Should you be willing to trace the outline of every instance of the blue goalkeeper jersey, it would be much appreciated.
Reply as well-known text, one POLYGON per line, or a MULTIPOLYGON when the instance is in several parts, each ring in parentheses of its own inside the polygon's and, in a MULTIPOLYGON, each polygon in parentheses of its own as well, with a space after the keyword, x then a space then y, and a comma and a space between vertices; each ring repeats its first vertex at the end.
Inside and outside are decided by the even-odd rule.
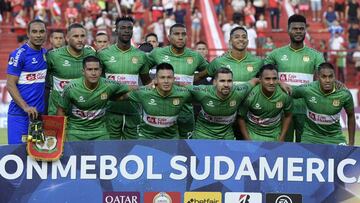
MULTIPOLYGON (((45 55, 47 50, 43 48, 40 50, 34 50, 26 43, 14 51, 10 54, 8 63, 7 74, 17 76, 19 77, 17 87, 21 96, 26 103, 30 106, 36 107, 39 113, 44 113, 44 103, 45 82, 47 67, 45 55)), ((9 107, 8 114, 17 115, 22 115, 27 116, 27 113, 21 108, 12 100, 9 107)))

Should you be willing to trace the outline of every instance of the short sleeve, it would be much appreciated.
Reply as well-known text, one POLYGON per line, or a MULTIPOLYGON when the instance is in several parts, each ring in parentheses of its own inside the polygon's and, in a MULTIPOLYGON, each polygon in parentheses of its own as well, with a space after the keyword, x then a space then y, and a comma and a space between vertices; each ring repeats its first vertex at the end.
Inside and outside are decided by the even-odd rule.
POLYGON ((10 54, 8 61, 7 74, 11 75, 20 76, 21 73, 23 69, 25 57, 26 54, 25 53, 24 54, 25 50, 24 48, 19 48, 10 54))

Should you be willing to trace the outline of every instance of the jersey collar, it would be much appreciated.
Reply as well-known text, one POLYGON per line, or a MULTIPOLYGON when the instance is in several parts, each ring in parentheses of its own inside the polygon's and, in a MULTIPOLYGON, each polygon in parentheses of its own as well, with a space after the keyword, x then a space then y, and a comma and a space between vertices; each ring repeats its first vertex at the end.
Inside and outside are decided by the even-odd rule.
POLYGON ((238 63, 239 63, 246 59, 248 55, 248 52, 246 52, 244 57, 242 59, 238 59, 234 58, 231 54, 231 52, 230 50, 227 54, 229 58, 237 62, 238 63))
POLYGON ((226 98, 220 98, 222 97, 218 96, 217 91, 215 86, 213 84, 213 88, 212 88, 214 92, 214 93, 218 99, 221 99, 219 100, 224 101, 231 97, 234 92, 234 86, 232 87, 229 94, 226 98))
POLYGON ((66 50, 72 57, 77 58, 81 58, 79 57, 83 56, 84 52, 84 49, 82 49, 81 54, 76 56, 71 53, 69 49, 69 46, 66 46, 66 50))
POLYGON ((318 86, 320 90, 321 93, 325 96, 327 96, 335 92, 336 90, 335 84, 333 84, 333 90, 331 92, 327 93, 323 92, 320 85, 320 82, 318 82, 318 86))
POLYGON ((172 50, 172 46, 171 45, 167 47, 169 47, 170 54, 171 53, 175 56, 180 56, 184 55, 186 51, 186 46, 184 49, 183 53, 179 54, 174 53, 172 50))
POLYGON ((98 87, 100 83, 101 79, 101 77, 99 80, 95 88, 94 89, 90 89, 86 86, 84 76, 82 79, 83 85, 86 90, 91 92, 95 91, 98 87))
POLYGON ((306 45, 304 44, 305 45, 301 48, 296 50, 292 48, 290 44, 288 46, 291 51, 295 52, 299 52, 305 49, 306 45))
POLYGON ((134 46, 130 45, 130 48, 126 50, 122 50, 116 45, 118 44, 114 44, 115 48, 120 52, 125 53, 133 49, 133 47, 134 46))
POLYGON ((277 84, 273 93, 270 97, 266 96, 262 89, 262 87, 263 86, 259 85, 260 91, 263 96, 268 100, 270 100, 276 93, 278 85, 277 84))

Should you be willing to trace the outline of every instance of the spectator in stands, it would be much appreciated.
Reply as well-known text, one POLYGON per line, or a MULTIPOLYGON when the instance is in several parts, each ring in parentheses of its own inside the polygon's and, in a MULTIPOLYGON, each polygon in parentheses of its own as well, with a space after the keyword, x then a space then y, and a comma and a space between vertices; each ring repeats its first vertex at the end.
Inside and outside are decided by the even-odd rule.
POLYGON ((173 13, 174 9, 176 5, 176 0, 162 0, 162 4, 164 8, 165 12, 165 13, 167 16, 171 16, 173 13))
POLYGON ((307 11, 308 13, 309 7, 309 0, 299 0, 299 13, 302 15, 306 16, 307 11))
POLYGON ((245 24, 255 24, 255 16, 256 10, 255 12, 255 7, 253 6, 251 1, 248 1, 246 7, 244 8, 245 24))
POLYGON ((91 16, 92 20, 95 22, 97 18, 101 13, 101 9, 97 2, 97 0, 88 0, 87 3, 84 3, 84 6, 86 10, 86 13, 91 16))
POLYGON ((95 27, 92 19, 89 15, 89 17, 85 17, 84 20, 84 28, 86 29, 87 35, 86 44, 91 45, 93 41, 93 36, 92 31, 95 27))
POLYGON ((256 21, 255 28, 256 26, 256 30, 258 34, 258 47, 263 47, 263 44, 264 46, 266 40, 266 36, 265 34, 268 27, 267 22, 265 19, 264 15, 262 14, 261 14, 258 21, 256 21))
MULTIPOLYGON (((11 6, 12 16, 15 17, 18 15, 21 10, 23 10, 23 5, 24 1, 22 0, 8 0, 11 2, 11 6)), ((24 10, 23 12, 24 14, 22 15, 26 16, 26 14, 24 10)))
MULTIPOLYGON (((34 17, 34 0, 24 0, 24 4, 23 7, 25 12, 30 19, 33 19, 34 17)), ((37 0, 38 3, 39 0, 37 0)), ((42 1, 44 0, 40 0, 42 1)))
POLYGON ((164 23, 166 33, 167 37, 170 33, 170 29, 172 25, 176 24, 175 20, 175 16, 173 14, 169 16, 166 16, 164 23))
POLYGON ((340 49, 341 45, 344 43, 344 39, 341 35, 341 33, 337 32, 336 32, 334 36, 330 41, 330 48, 331 52, 330 57, 331 57, 330 59, 333 64, 336 64, 336 60, 337 54, 340 49))
POLYGON ((105 48, 109 46, 110 42, 109 37, 107 33, 103 31, 98 31, 96 34, 94 42, 95 47, 96 51, 98 51, 105 48))
POLYGON ((50 35, 50 40, 51 48, 47 51, 51 51, 50 50, 59 48, 65 45, 65 39, 64 32, 61 30, 54 30, 50 35))
POLYGON ((182 8, 181 4, 177 4, 175 12, 174 11, 175 19, 176 23, 181 24, 185 24, 185 18, 186 12, 185 8, 182 8))
POLYGON ((257 44, 256 45, 257 34, 253 24, 248 24, 250 23, 246 24, 246 27, 248 39, 248 44, 247 48, 251 50, 251 53, 255 55, 256 54, 257 44))
POLYGON ((341 26, 337 20, 335 20, 332 24, 332 25, 327 28, 327 31, 331 34, 331 38, 334 38, 336 32, 337 33, 341 33, 341 35, 344 31, 344 28, 341 26))
POLYGON ((132 8, 134 4, 134 0, 121 0, 120 4, 122 11, 123 11, 125 16, 128 15, 130 15, 132 10, 132 8))
POLYGON ((41 9, 37 11, 34 19, 38 19, 44 21, 46 23, 48 23, 49 22, 46 10, 45 9, 41 9))
POLYGON ((144 6, 141 0, 136 0, 132 8, 133 17, 135 21, 139 21, 140 25, 143 26, 144 24, 144 15, 145 9, 144 11, 144 6))
POLYGON ((146 43, 150 43, 151 44, 153 48, 155 48, 159 47, 159 44, 157 35, 154 33, 150 33, 145 36, 145 41, 146 43))
POLYGON ((265 15, 265 1, 263 0, 254 0, 253 3, 254 8, 255 6, 256 13, 255 11, 255 16, 256 20, 258 20, 260 16, 261 15, 265 15))
POLYGON ((221 0, 213 0, 213 4, 215 8, 215 11, 218 17, 219 24, 223 24, 222 23, 224 19, 224 8, 221 2, 221 0))
POLYGON ((162 17, 160 17, 157 21, 148 26, 148 31, 152 31, 153 32, 157 35, 158 41, 160 46, 162 46, 164 41, 164 35, 165 31, 164 26, 164 22, 162 17))
POLYGON ((360 44, 358 44, 355 52, 353 53, 352 57, 354 64, 355 62, 355 67, 358 72, 360 71, 360 44))
POLYGON ((345 0, 335 0, 335 5, 334 9, 336 13, 337 11, 337 13, 339 17, 339 22, 343 22, 345 13, 345 0))
POLYGON ((322 4, 321 0, 310 0, 312 13, 312 20, 313 22, 317 21, 320 22, 321 20, 321 13, 320 13, 322 8, 322 4))
POLYGON ((348 30, 348 40, 349 44, 348 45, 348 49, 350 49, 349 55, 352 55, 352 51, 351 50, 355 49, 358 43, 359 45, 360 41, 360 31, 359 24, 357 23, 352 23, 351 22, 350 27, 348 30))
POLYGON ((245 0, 232 0, 231 3, 232 9, 233 7, 233 12, 236 13, 243 13, 243 9, 244 9, 246 5, 245 0))
POLYGON ((192 28, 191 47, 194 47, 196 41, 197 43, 200 39, 201 25, 201 20, 202 16, 200 12, 197 7, 194 7, 194 9, 191 17, 192 23, 192 28))
POLYGON ((360 3, 356 0, 349 0, 349 1, 346 6, 345 13, 346 19, 347 17, 347 22, 352 23, 359 23, 360 17, 360 3))
POLYGON ((23 44, 27 38, 27 34, 26 30, 28 22, 28 18, 25 15, 25 14, 24 10, 20 10, 16 16, 14 20, 14 31, 17 36, 17 40, 19 44, 23 44))
POLYGON ((2 10, 1 9, 1 13, 3 20, 6 24, 9 23, 11 14, 11 2, 7 0, 0 0, 0 6, 2 10))
POLYGON ((337 67, 337 74, 335 75, 339 76, 336 78, 343 83, 345 82, 345 74, 346 60, 346 56, 347 54, 346 49, 343 42, 343 44, 341 44, 338 52, 337 53, 336 63, 337 67))
POLYGON ((338 15, 336 11, 334 11, 334 9, 332 5, 328 5, 327 11, 325 13, 324 11, 323 17, 323 21, 326 26, 326 27, 330 27, 333 23, 335 21, 339 19, 338 15))
POLYGON ((49 8, 50 6, 51 19, 51 23, 56 26, 60 25, 62 20, 62 15, 61 4, 61 0, 55 0, 51 2, 49 8))
POLYGON ((66 8, 64 18, 65 16, 66 27, 67 27, 71 24, 75 22, 76 22, 77 18, 78 18, 79 14, 78 10, 74 7, 74 2, 71 0, 69 1, 68 2, 68 7, 66 8))
POLYGON ((279 31, 280 27, 279 28, 280 18, 280 14, 281 0, 268 0, 268 7, 270 11, 270 12, 271 23, 272 31, 279 31))
POLYGON ((263 48, 265 51, 265 56, 267 56, 272 50, 276 48, 275 43, 274 45, 273 40, 271 36, 267 36, 269 37, 266 37, 266 42, 263 46, 263 48))
POLYGON ((151 12, 149 12, 150 16, 151 22, 156 22, 159 17, 163 17, 164 9, 164 8, 161 4, 160 0, 156 0, 158 1, 154 1, 152 6, 151 7, 151 12))
POLYGON ((142 43, 143 35, 143 30, 141 26, 140 27, 140 23, 139 21, 135 21, 134 23, 133 30, 133 40, 134 42, 137 46, 141 44, 142 43))
POLYGON ((112 27, 111 20, 110 20, 106 11, 102 11, 101 16, 102 17, 97 18, 95 25, 98 31, 103 31, 108 32, 110 31, 112 27))

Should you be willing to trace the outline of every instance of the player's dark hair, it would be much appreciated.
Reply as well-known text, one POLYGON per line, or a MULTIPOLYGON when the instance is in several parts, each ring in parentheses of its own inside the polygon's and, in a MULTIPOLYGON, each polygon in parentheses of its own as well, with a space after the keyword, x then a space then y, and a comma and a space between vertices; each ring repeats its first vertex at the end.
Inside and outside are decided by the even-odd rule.
POLYGON ((69 25, 67 29, 68 34, 72 29, 79 28, 84 29, 86 31, 85 27, 81 24, 79 23, 74 23, 70 25, 69 25))
POLYGON ((30 32, 30 28, 32 24, 36 23, 40 23, 44 24, 46 30, 46 26, 45 22, 39 19, 35 19, 35 20, 30 21, 29 25, 28 23, 27 31, 30 32))
POLYGON ((256 76, 258 79, 261 75, 262 77, 263 72, 266 70, 275 70, 278 74, 278 70, 276 66, 272 64, 265 64, 267 65, 263 65, 260 69, 258 73, 257 72, 256 76))
POLYGON ((234 33, 235 32, 238 30, 243 30, 246 34, 247 35, 248 34, 246 29, 243 27, 239 26, 234 28, 230 31, 230 38, 234 33))
POLYGON ((195 44, 195 48, 196 46, 201 44, 206 46, 207 47, 208 47, 206 43, 203 41, 199 41, 195 44))
POLYGON ((106 32, 100 32, 96 33, 96 36, 95 37, 104 35, 107 36, 108 36, 106 32))
POLYGON ((156 74, 161 70, 170 70, 174 72, 173 66, 171 64, 167 63, 161 63, 157 65, 156 68, 156 74))
POLYGON ((288 27, 290 27, 290 24, 294 22, 298 22, 307 24, 306 23, 306 18, 304 16, 297 14, 293 14, 295 15, 290 16, 288 20, 288 27))
POLYGON ((158 36, 154 33, 150 33, 146 35, 144 39, 145 39, 145 42, 147 42, 147 38, 152 36, 156 38, 156 41, 158 41, 158 36))
POLYGON ((98 58, 95 56, 88 56, 83 59, 83 64, 82 62, 83 66, 83 69, 85 69, 86 65, 86 63, 91 62, 98 62, 100 64, 100 68, 101 68, 101 64, 99 58, 98 58))
POLYGON ((50 34, 50 37, 52 37, 54 33, 60 33, 64 35, 64 31, 60 29, 55 29, 57 30, 53 30, 50 34))
POLYGON ((319 72, 323 69, 330 69, 334 71, 335 71, 335 70, 334 66, 330 63, 326 62, 322 63, 318 66, 318 72, 319 72))
POLYGON ((169 33, 172 34, 173 29, 178 27, 183 28, 187 29, 186 28, 186 26, 185 25, 180 23, 177 23, 173 25, 170 27, 170 29, 169 33))
POLYGON ((147 53, 151 52, 153 49, 153 47, 151 43, 145 42, 141 44, 140 44, 138 48, 140 50, 147 53))
POLYGON ((128 16, 121 16, 123 17, 119 17, 116 19, 116 23, 115 24, 117 28, 119 22, 124 21, 128 21, 132 23, 134 23, 134 19, 132 17, 128 16))
POLYGON ((224 74, 231 74, 233 77, 233 73, 229 68, 225 67, 220 67, 222 68, 217 69, 214 75, 214 79, 217 79, 219 74, 221 73, 224 74))

